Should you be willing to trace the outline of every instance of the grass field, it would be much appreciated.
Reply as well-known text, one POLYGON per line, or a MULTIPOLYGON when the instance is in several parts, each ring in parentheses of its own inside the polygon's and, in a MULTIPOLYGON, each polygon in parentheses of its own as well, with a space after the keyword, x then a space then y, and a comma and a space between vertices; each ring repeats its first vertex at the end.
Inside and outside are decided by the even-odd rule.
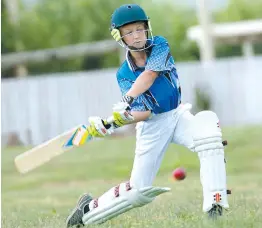
MULTIPOLYGON (((226 149, 228 180, 228 186, 234 193, 229 197, 230 209, 220 220, 210 222, 202 212, 202 197, 201 186, 199 182, 199 163, 196 155, 179 146, 170 145, 154 185, 171 187, 173 191, 160 196, 152 203, 141 208, 133 210, 99 226, 90 226, 103 228, 114 227, 139 227, 168 228, 197 227, 201 228, 214 227, 247 228, 257 228, 262 227, 262 126, 232 129, 224 129, 224 138, 228 140, 229 144, 226 149), (173 181, 171 177, 172 170, 178 166, 182 166, 187 169, 188 175, 184 181, 178 182, 173 181)), ((93 142, 80 149, 76 149, 61 156, 40 168, 26 175, 21 175, 16 172, 13 162, 15 156, 27 148, 11 148, 2 150, 2 228, 30 228, 65 227, 65 220, 80 194, 84 192, 89 192, 96 197, 115 185, 128 179, 132 164, 135 144, 134 137, 124 139, 115 139, 93 142)))

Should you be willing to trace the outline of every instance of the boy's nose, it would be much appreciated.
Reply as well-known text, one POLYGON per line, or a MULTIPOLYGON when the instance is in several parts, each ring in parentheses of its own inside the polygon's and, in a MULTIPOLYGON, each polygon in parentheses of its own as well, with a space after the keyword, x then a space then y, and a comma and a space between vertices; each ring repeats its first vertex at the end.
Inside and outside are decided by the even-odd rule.
POLYGON ((135 39, 139 38, 139 33, 138 32, 134 32, 133 35, 133 36, 135 39))

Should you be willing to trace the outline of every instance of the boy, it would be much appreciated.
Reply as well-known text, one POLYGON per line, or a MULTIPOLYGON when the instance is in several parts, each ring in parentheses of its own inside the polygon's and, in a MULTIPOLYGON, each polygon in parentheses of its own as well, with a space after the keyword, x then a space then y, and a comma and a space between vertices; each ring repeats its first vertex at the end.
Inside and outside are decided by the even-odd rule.
POLYGON ((120 102, 114 105, 113 110, 114 121, 111 125, 99 117, 89 117, 90 126, 87 130, 93 137, 103 137, 112 133, 114 129, 132 123, 136 123, 136 148, 134 162, 130 180, 112 188, 97 199, 93 199, 89 194, 84 194, 79 200, 76 207, 67 219, 67 226, 101 223, 106 221, 133 208, 142 206, 153 201, 155 197, 170 190, 169 188, 153 187, 152 185, 168 145, 172 142, 184 146, 197 153, 200 161, 201 171, 201 181, 203 189, 203 211, 212 216, 222 215, 223 208, 228 209, 226 182, 226 173, 224 159, 224 150, 222 142, 222 136, 218 118, 214 112, 208 111, 199 112, 195 116, 190 113, 191 104, 181 104, 181 91, 177 73, 167 40, 159 36, 153 37, 149 19, 142 8, 134 3, 117 8, 111 17, 111 33, 115 40, 127 50, 126 59, 117 72, 117 80, 123 96, 120 102))

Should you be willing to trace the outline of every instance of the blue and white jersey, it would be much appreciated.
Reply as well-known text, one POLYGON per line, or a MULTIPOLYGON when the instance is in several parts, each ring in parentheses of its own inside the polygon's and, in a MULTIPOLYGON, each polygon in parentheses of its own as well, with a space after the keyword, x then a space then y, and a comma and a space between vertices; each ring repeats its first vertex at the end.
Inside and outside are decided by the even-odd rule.
POLYGON ((181 101, 181 89, 180 89, 178 77, 173 58, 170 52, 170 48, 166 39, 160 36, 155 36, 153 40, 153 45, 147 50, 147 58, 145 67, 137 67, 134 62, 133 62, 129 52, 127 52, 126 59, 119 69, 117 73, 117 80, 123 96, 125 95, 132 86, 136 79, 143 71, 148 70, 159 72, 158 76, 149 90, 144 93, 135 99, 131 106, 131 111, 142 111, 151 110, 153 114, 158 114, 166 112, 177 108, 181 101))

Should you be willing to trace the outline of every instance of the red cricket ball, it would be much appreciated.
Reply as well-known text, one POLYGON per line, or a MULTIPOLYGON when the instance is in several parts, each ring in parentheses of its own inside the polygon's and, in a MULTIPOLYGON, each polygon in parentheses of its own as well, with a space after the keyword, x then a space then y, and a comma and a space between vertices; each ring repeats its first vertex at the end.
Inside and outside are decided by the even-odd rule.
POLYGON ((173 178, 177 180, 184 180, 186 176, 186 172, 184 168, 178 168, 174 170, 173 173, 173 178))

